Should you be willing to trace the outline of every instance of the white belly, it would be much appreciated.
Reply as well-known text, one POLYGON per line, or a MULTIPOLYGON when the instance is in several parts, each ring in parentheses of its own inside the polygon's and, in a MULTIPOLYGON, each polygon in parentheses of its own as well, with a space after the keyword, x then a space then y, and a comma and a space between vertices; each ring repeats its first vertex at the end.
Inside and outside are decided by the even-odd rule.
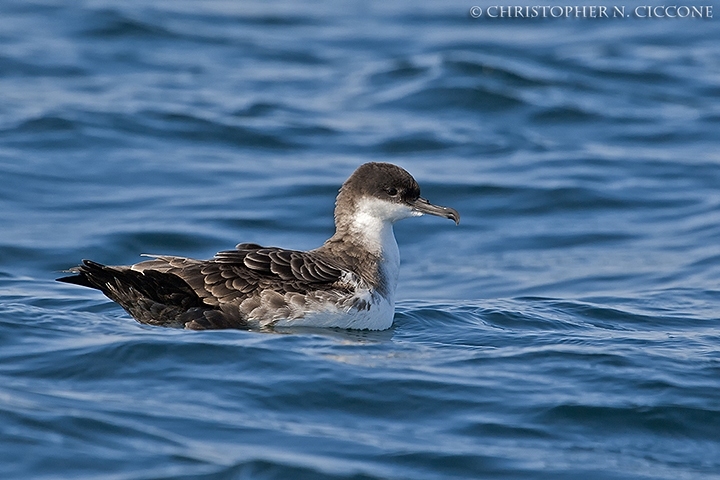
POLYGON ((333 304, 329 304, 320 309, 311 312, 307 312, 300 318, 278 320, 271 325, 275 327, 294 327, 298 326, 311 327, 337 328, 367 330, 384 330, 391 327, 394 319, 394 300, 389 300, 379 295, 373 295, 369 304, 369 308, 363 309, 352 308, 348 310, 342 310, 333 304))

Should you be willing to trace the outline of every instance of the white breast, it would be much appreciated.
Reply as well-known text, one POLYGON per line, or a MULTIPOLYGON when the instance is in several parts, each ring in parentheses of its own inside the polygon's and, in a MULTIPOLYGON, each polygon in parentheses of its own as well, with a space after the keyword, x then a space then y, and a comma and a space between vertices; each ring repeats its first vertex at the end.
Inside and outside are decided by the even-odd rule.
POLYGON ((384 287, 382 294, 367 284, 354 280, 355 293, 349 297, 319 305, 291 319, 279 319, 272 324, 277 327, 303 326, 316 327, 333 327, 351 329, 383 330, 391 327, 394 317, 395 293, 399 272, 400 259, 398 246, 393 231, 393 223, 401 219, 418 215, 409 206, 385 201, 375 198, 363 198, 358 203, 349 223, 349 231, 368 253, 380 258, 380 272, 383 278, 384 287), (370 308, 356 308, 351 306, 359 300, 364 301, 370 308))

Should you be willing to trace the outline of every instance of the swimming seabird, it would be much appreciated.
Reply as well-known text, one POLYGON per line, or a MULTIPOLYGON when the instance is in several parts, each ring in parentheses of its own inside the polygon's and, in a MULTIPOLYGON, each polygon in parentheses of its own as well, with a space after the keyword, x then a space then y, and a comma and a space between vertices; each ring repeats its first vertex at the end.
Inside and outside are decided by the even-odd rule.
POLYGON ((451 208, 434 205, 421 197, 419 185, 407 171, 393 164, 372 162, 360 166, 342 186, 337 197, 334 215, 336 231, 321 247, 308 251, 298 251, 241 242, 234 250, 222 251, 206 261, 174 256, 161 256, 129 266, 107 266, 88 260, 68 271, 76 273, 57 280, 97 289, 121 306, 140 323, 193 329, 260 328, 302 326, 379 330, 388 329, 393 323, 396 284, 399 270, 399 253, 392 226, 400 219, 427 214, 448 218, 459 224, 459 213, 451 208))

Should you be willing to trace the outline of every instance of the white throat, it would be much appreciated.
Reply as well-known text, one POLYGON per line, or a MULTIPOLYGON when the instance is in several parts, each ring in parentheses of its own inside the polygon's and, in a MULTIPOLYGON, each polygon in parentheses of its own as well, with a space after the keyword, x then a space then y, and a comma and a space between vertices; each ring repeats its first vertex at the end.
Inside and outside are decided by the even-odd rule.
POLYGON ((394 292, 398 279, 400 259, 398 247, 393 230, 393 223, 401 219, 419 215, 406 205, 384 201, 376 198, 366 197, 358 201, 349 223, 349 230, 368 252, 380 258, 382 274, 389 288, 390 295, 394 296, 394 292))

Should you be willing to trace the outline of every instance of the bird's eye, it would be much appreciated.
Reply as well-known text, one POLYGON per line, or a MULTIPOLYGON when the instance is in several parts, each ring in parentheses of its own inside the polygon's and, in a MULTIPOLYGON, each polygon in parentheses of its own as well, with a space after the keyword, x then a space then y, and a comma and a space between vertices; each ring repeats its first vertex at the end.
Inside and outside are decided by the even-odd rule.
POLYGON ((387 189, 387 191, 388 195, 392 196, 396 196, 398 192, 396 188, 392 187, 391 187, 387 189))

